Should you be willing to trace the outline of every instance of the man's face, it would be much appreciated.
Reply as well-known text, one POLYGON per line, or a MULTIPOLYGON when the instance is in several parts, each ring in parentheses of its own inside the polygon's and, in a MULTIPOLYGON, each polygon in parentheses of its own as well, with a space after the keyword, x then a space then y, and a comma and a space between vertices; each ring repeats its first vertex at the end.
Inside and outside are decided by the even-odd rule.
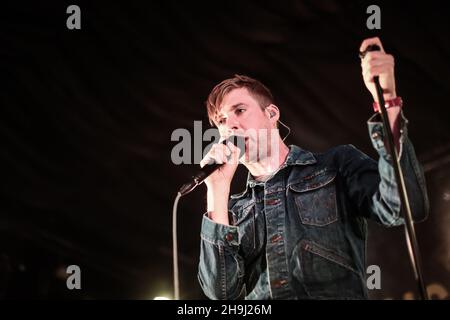
POLYGON ((269 130, 271 128, 271 124, 267 116, 258 103, 248 91, 246 88, 237 88, 239 89, 234 89, 224 96, 223 100, 220 106, 220 112, 217 118, 217 123, 220 134, 222 137, 226 137, 232 134, 243 135, 247 130, 252 129, 258 131, 258 129, 265 129, 269 130))
MULTIPOLYGON (((268 116, 261 108, 259 104, 246 88, 234 89, 224 96, 223 100, 220 107, 220 111, 216 121, 221 137, 225 138, 231 135, 242 135, 246 137, 246 149, 248 152, 249 146, 259 149, 263 144, 267 148, 270 135, 273 129, 273 125, 268 116)), ((248 154, 246 151, 247 157, 248 161, 248 154)))

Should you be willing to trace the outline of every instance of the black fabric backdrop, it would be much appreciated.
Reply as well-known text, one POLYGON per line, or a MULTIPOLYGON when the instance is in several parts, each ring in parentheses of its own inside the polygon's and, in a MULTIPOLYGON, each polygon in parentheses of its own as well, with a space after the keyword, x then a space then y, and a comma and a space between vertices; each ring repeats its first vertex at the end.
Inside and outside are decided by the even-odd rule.
MULTIPOLYGON (((0 11, 0 71, 2 82, 0 93, 0 296, 8 298, 151 298, 157 295, 170 295, 172 290, 171 229, 171 208, 176 192, 195 170, 195 165, 173 165, 170 154, 177 142, 170 139, 176 128, 185 128, 193 133, 194 120, 202 121, 204 130, 209 129, 204 102, 211 88, 218 82, 239 72, 261 79, 272 90, 281 112, 281 119, 293 129, 288 142, 313 151, 323 151, 332 146, 351 143, 376 158, 367 133, 366 121, 371 115, 371 98, 363 83, 357 54, 360 43, 365 37, 380 36, 386 50, 396 57, 397 92, 405 100, 405 113, 410 122, 409 134, 425 169, 431 203, 430 219, 417 226, 426 280, 435 298, 447 298, 450 287, 450 239, 449 235, 450 167, 449 91, 450 27, 442 2, 429 1, 420 5, 410 2, 380 3, 382 30, 371 31, 366 28, 366 9, 370 2, 320 1, 247 2, 141 1, 108 2, 70 1, 5 4, 0 11), (82 290, 68 291, 65 286, 65 267, 72 264, 80 265, 82 272, 82 290), (72 3, 81 7, 81 30, 68 30, 66 9, 72 3)), ((407 254, 402 228, 386 230, 371 223, 368 263, 380 265, 382 273, 382 289, 371 291, 371 297, 405 299, 417 295, 407 254)), ((196 279, 201 215, 205 209, 205 187, 201 186, 179 204, 179 241, 182 297, 190 299, 204 298, 196 279)), ((232 191, 242 190, 245 175, 245 168, 239 168, 232 191)))

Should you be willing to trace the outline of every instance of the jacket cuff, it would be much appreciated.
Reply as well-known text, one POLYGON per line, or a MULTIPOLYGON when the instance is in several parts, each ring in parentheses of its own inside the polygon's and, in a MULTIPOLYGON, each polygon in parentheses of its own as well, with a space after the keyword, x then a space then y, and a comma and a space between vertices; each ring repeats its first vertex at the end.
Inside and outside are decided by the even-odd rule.
MULTIPOLYGON (((387 160, 390 161, 391 156, 387 153, 384 141, 384 135, 383 124, 380 113, 376 113, 367 121, 368 129, 371 140, 373 146, 379 154, 381 156, 387 160)), ((403 149, 403 145, 407 137, 407 133, 408 119, 404 116, 403 109, 400 113, 400 133, 399 142, 400 146, 399 155, 399 160, 401 157, 403 149)))
POLYGON ((239 227, 237 226, 226 225, 217 223, 210 219, 207 211, 203 216, 201 231, 201 236, 203 240, 210 242, 216 245, 235 246, 239 246, 240 242, 239 239, 239 227))

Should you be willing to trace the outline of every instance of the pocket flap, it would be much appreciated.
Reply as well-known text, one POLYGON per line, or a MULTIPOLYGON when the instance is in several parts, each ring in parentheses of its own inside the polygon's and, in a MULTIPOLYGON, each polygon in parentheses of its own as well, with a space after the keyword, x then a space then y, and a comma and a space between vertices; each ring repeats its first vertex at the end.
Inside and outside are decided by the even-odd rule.
POLYGON ((299 182, 289 185, 289 188, 295 192, 305 192, 316 189, 320 188, 332 182, 336 177, 336 172, 332 172, 324 170, 321 170, 310 175, 302 178, 299 182))

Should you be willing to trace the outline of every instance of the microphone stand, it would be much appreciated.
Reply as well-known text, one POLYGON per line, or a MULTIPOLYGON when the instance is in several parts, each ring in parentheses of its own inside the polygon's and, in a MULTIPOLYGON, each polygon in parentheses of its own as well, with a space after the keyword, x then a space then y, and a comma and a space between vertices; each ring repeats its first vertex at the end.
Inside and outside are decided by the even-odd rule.
MULTIPOLYGON (((407 245, 412 267, 414 272, 414 276, 418 287, 420 296, 422 300, 429 300, 429 298, 424 283, 419 248, 414 226, 412 215, 402 171, 397 150, 395 144, 387 113, 385 106, 385 102, 382 88, 379 81, 379 77, 375 76, 374 78, 382 121, 385 135, 387 139, 390 154, 395 173, 396 180, 401 201, 401 208, 405 221, 405 232, 407 245)), ((377 51, 381 49, 376 45, 370 45, 366 51, 377 51)))

